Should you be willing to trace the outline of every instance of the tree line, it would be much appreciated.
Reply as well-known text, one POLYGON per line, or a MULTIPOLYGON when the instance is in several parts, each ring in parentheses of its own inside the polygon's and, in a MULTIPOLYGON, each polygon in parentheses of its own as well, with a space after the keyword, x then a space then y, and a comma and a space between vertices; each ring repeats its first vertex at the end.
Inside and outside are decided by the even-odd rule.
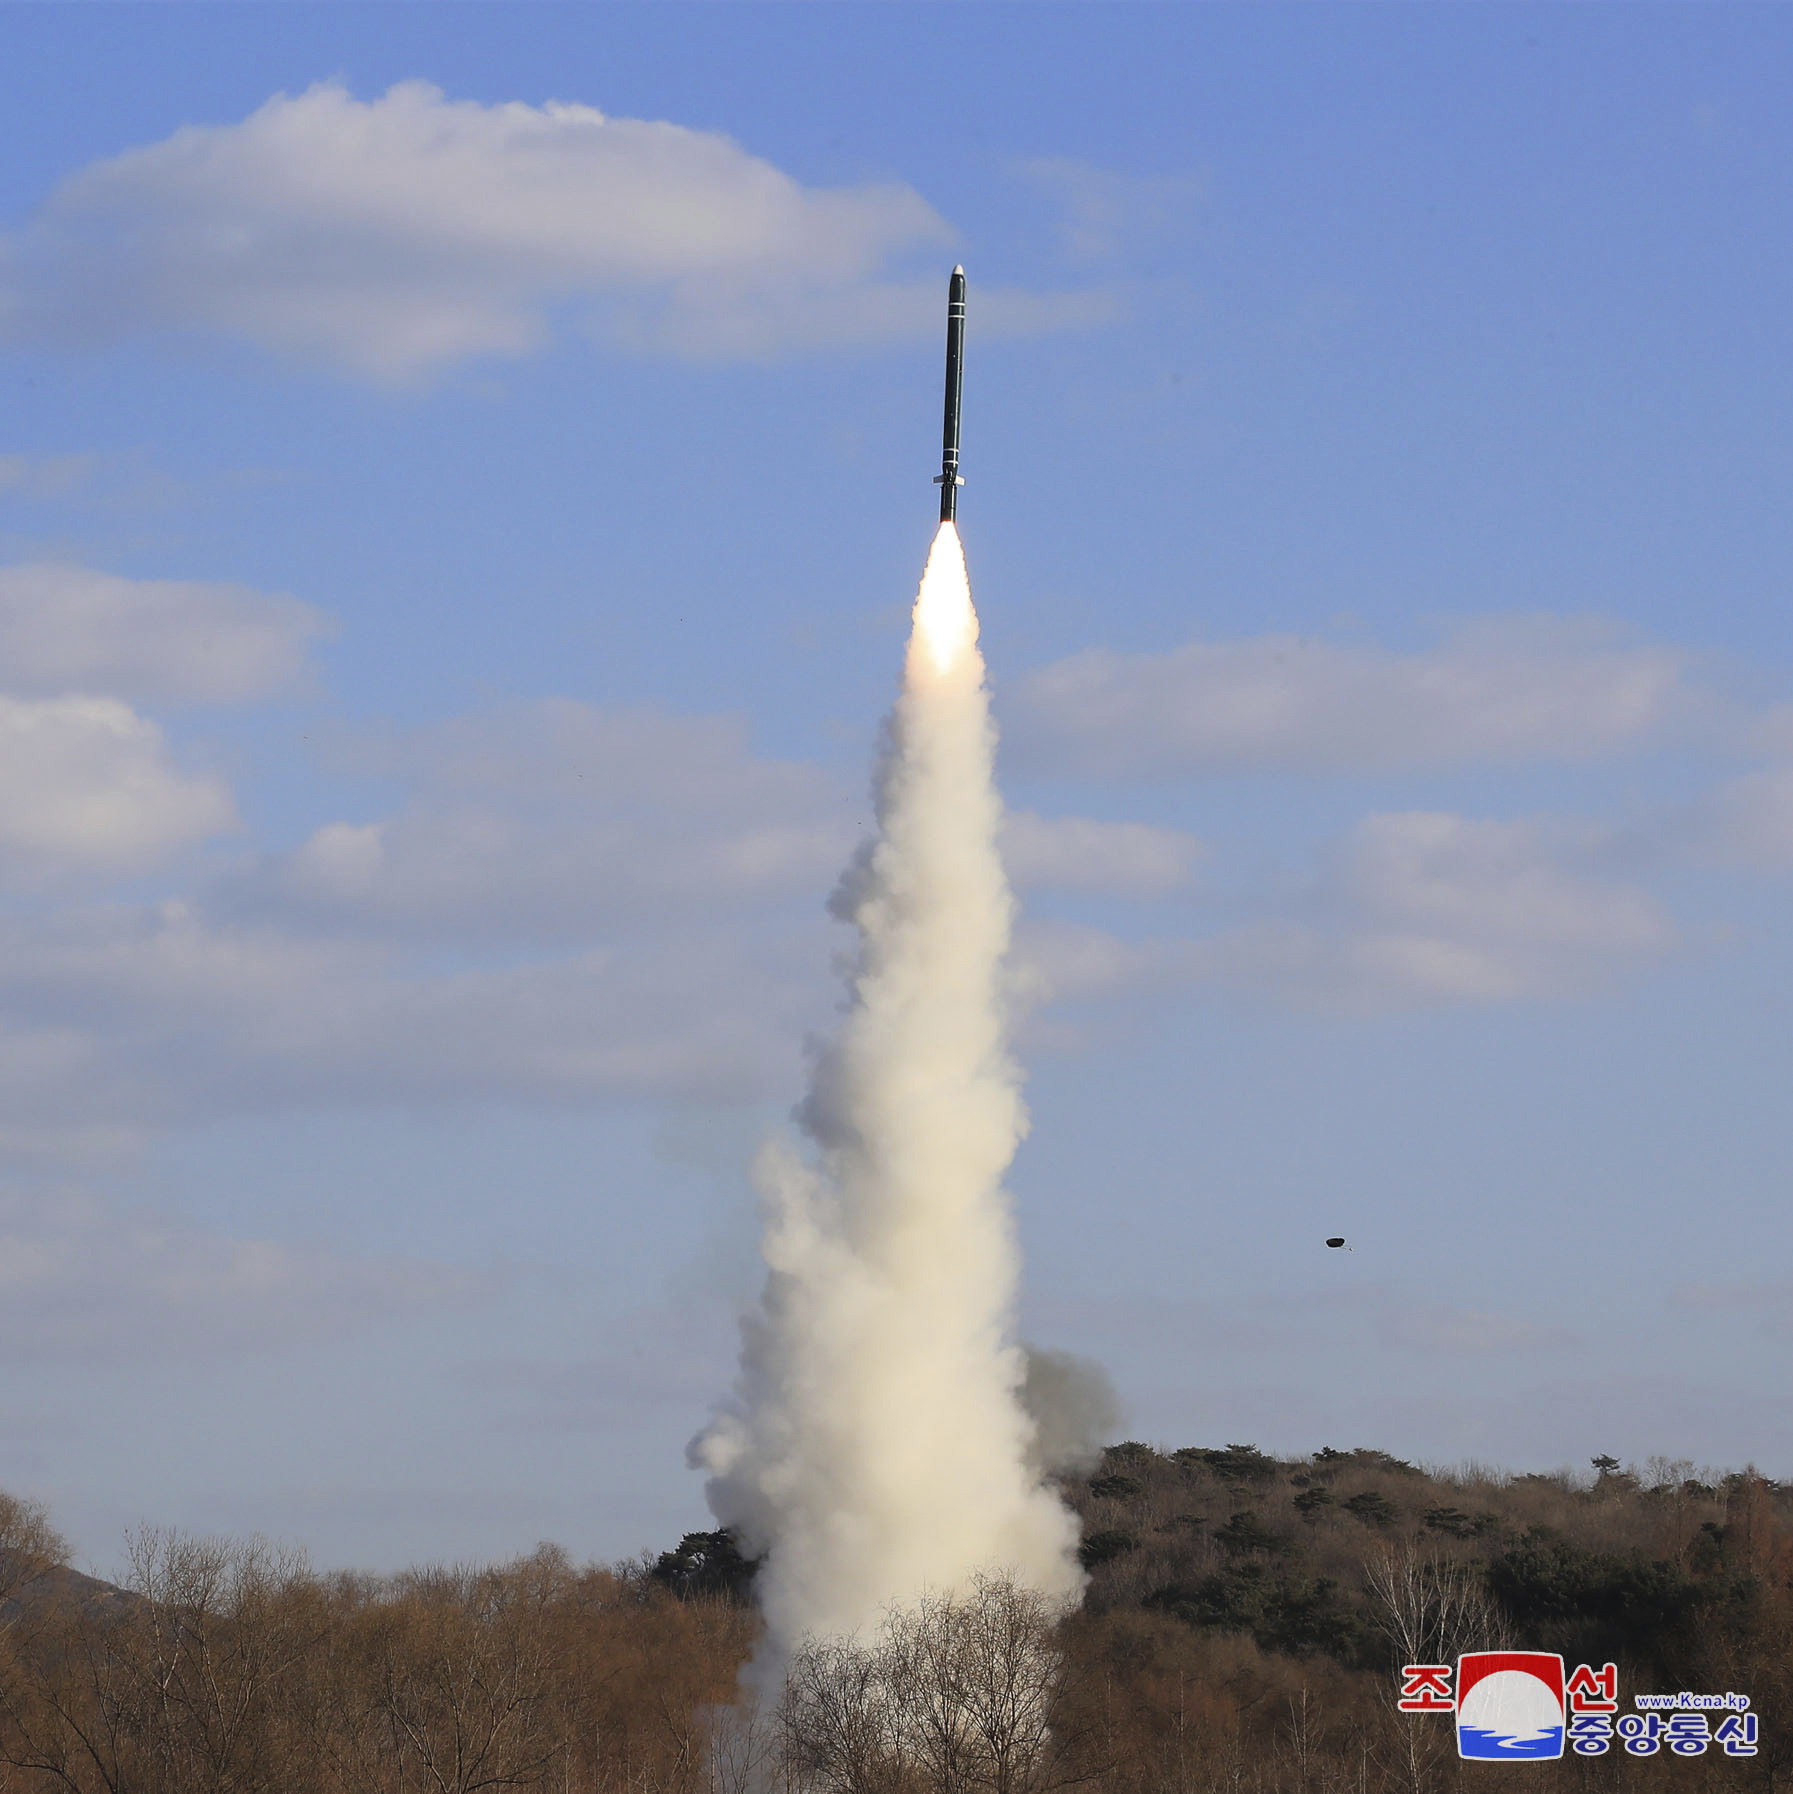
POLYGON ((322 1572, 268 1544, 137 1532, 118 1585, 77 1575, 43 1510, 0 1494, 0 1794, 464 1794, 512 1788, 627 1794, 1033 1794, 1074 1787, 1132 1794, 1439 1794, 1486 1770, 1457 1764, 1448 1720, 1397 1712, 1397 1668, 1474 1649, 1532 1648, 1619 1667, 1622 1691, 1747 1692, 1761 1719, 1756 1757, 1603 1757, 1524 1766, 1537 1787, 1777 1787, 1793 1763, 1793 1494, 1751 1471, 1718 1476, 1662 1461, 1631 1471, 1602 1456, 1584 1477, 1426 1472, 1376 1451, 1327 1451, 1283 1461, 1244 1445, 1165 1451, 1126 1442, 1064 1488, 1082 1518, 1086 1595, 1066 1612, 994 1576, 955 1596, 928 1596, 860 1640, 811 1642, 757 1707, 739 1692, 757 1640, 752 1562, 727 1533, 693 1533, 655 1560, 579 1567, 551 1545, 506 1565, 427 1568, 387 1577, 322 1572))

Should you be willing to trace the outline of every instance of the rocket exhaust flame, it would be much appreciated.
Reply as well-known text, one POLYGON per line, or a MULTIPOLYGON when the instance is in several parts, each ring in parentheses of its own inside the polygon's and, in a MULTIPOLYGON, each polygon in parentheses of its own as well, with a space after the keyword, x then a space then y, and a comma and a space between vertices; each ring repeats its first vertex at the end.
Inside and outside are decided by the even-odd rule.
POLYGON ((1029 1465, 1034 1430, 1018 1399, 1025 1363, 1010 1329, 1020 1267, 1004 1176, 1027 1123, 1008 1046, 1000 977, 1015 908, 996 846, 1002 806, 993 781, 994 732, 963 553, 952 523, 940 525, 919 591, 901 691, 891 716, 876 785, 878 836, 845 873, 830 908, 859 934, 847 1013, 835 1038, 819 1051, 798 1118, 812 1151, 778 1139, 762 1150, 755 1173, 765 1208, 766 1285, 759 1310, 744 1322, 742 1361, 733 1399, 692 1446, 716 1516, 766 1559, 757 1582, 768 1633, 755 1673, 767 1693, 802 1638, 852 1636, 920 1597, 965 1591, 980 1572, 1001 1574, 1056 1599, 1077 1590, 1075 1520, 1029 1465))
POLYGON ((929 677, 937 679, 971 669, 975 658, 974 682, 982 682, 983 663, 975 652, 978 639, 978 620, 972 604, 962 548, 954 523, 940 525, 914 607, 905 681, 912 686, 929 677))

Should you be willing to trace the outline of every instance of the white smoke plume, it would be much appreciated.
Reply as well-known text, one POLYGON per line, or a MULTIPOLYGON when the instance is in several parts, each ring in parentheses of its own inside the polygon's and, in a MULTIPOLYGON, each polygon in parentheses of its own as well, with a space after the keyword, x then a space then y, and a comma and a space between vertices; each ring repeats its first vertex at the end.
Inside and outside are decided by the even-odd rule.
POLYGON ((1034 1424, 1023 1409, 1024 1353, 1011 1334, 1020 1262, 1003 1178, 1027 1124, 1016 1068, 1007 1051, 1001 972, 1015 908, 997 848, 1002 807, 993 782, 994 734, 963 553, 954 526, 942 523, 928 560, 878 783, 878 836, 847 872, 832 906, 859 931, 846 1020, 819 1057, 799 1118, 814 1150, 775 1140, 761 1152, 755 1175, 765 1203, 767 1281, 760 1310, 747 1320, 736 1397, 692 1446, 716 1517, 765 1559, 756 1585, 768 1628, 758 1673, 774 1679, 804 1637, 843 1638, 870 1630, 888 1609, 969 1589, 979 1573, 1005 1575, 1056 1600, 1078 1589, 1075 1519, 1041 1480, 1034 1424))

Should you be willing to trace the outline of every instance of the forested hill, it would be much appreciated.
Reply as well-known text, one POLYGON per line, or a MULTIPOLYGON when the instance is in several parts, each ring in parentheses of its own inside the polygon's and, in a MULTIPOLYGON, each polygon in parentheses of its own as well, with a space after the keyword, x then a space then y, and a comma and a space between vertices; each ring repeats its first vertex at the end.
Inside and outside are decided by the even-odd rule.
POLYGON ((1161 1451, 1130 1441, 1108 1449, 1091 1475, 1066 1484, 1083 1522, 1082 1556, 1091 1576, 1085 1610, 1096 1615, 1132 1608, 1169 1615, 1200 1631, 1249 1636, 1264 1652, 1380 1670, 1421 1643, 1436 1653, 1493 1646, 1558 1651, 1572 1661, 1625 1664, 1634 1685, 1686 1687, 1720 1642, 1749 1636, 1785 1594, 1793 1536, 1793 1492, 1751 1471, 1697 1476, 1690 1464, 1655 1460, 1644 1472, 1598 1457, 1583 1476, 1426 1471, 1375 1449, 1322 1450, 1307 1459, 1277 1460, 1248 1445, 1161 1451), (1403 1581, 1420 1568, 1453 1590, 1449 1637, 1421 1639, 1402 1615, 1403 1581))
MULTIPOLYGON (((1082 1556, 1090 1577, 1081 1610, 1059 1629, 1067 1669, 1057 1722, 1095 1782, 1130 1790, 1404 1790, 1455 1788, 1460 1774, 1448 1718, 1414 1718, 1395 1709, 1399 1667, 1492 1648, 1560 1652, 1571 1666, 1615 1664, 1625 1711, 1637 1692, 1747 1693, 1760 1724, 1755 1756, 1632 1756, 1614 1744, 1605 1756, 1526 1765, 1529 1787, 1585 1787, 1776 1788, 1793 1765, 1793 1491, 1750 1470, 1697 1474, 1689 1463, 1655 1460, 1641 1470, 1602 1455, 1580 1473, 1429 1472, 1376 1449, 1325 1449, 1300 1459, 1276 1459, 1247 1444, 1165 1450, 1127 1441, 1062 1486, 1082 1520, 1082 1556)), ((748 1600, 753 1570, 726 1534, 691 1534, 655 1565, 656 1577, 695 1600, 748 1600)))
POLYGON ((1071 1657, 1119 1716, 1112 1752, 1133 1785, 1326 1787, 1441 1788, 1460 1781, 1449 1718, 1417 1718, 1394 1711, 1398 1667, 1487 1648, 1561 1652, 1568 1665, 1616 1663, 1624 1711, 1639 1691, 1748 1694, 1761 1727, 1755 1756, 1629 1755, 1624 1750, 1495 1772, 1528 1776, 1533 1786, 1776 1788, 1793 1768, 1793 1491, 1752 1471, 1698 1473, 1687 1463, 1655 1460, 1640 1470, 1601 1455, 1580 1475, 1425 1471, 1374 1449, 1328 1450, 1281 1461, 1243 1444, 1165 1451, 1125 1442, 1066 1488, 1083 1521, 1083 1555, 1091 1577, 1082 1613, 1065 1629, 1071 1657))
POLYGON ((748 1723, 735 1699, 759 1629, 750 1601, 754 1568, 727 1534, 693 1533, 658 1558, 579 1567, 550 1545, 507 1565, 423 1568, 388 1578, 321 1572, 265 1542, 134 1534, 123 1589, 75 1575, 43 1510, 0 1494, 0 1788, 16 1794, 391 1794, 523 1787, 600 1794, 734 1794, 764 1783, 798 1794, 1049 1794, 1072 1785, 1115 1794, 1447 1794, 1463 1785, 1449 1713, 1415 1717, 1397 1710, 1398 1667, 1487 1648, 1559 1651, 1572 1663, 1617 1664, 1619 1693, 1745 1693, 1760 1723, 1755 1755, 1610 1753, 1524 1766, 1530 1789, 1776 1789, 1793 1769, 1793 1494, 1752 1471, 1697 1476, 1685 1465, 1654 1463, 1641 1472, 1602 1457, 1580 1476, 1427 1472, 1367 1448, 1279 1460, 1243 1444, 1166 1451, 1124 1442, 1063 1486, 1080 1513, 1089 1583, 1080 1609, 1065 1617, 1001 1581, 892 1619, 890 1636, 801 1654, 776 1715, 748 1723), (929 1758, 928 1714, 989 1712, 991 1690, 1003 1694, 1005 1750, 941 1765, 929 1758))
MULTIPOLYGON (((1170 1617, 1194 1631, 1250 1639, 1261 1653, 1384 1673, 1393 1663, 1490 1647, 1553 1650, 1576 1662, 1621 1662, 1634 1680, 1683 1688, 1718 1643, 1753 1637, 1777 1609, 1793 1567, 1793 1490, 1749 1470, 1698 1476, 1690 1463, 1655 1460, 1642 1472, 1603 1455, 1582 1475, 1425 1470, 1376 1449, 1323 1449, 1304 1459, 1277 1459, 1248 1444, 1162 1450, 1131 1440, 1108 1448, 1088 1474, 1065 1478, 1061 1487, 1082 1521, 1081 1559, 1090 1576, 1082 1610, 1090 1619, 1132 1611, 1170 1617), (1425 1588, 1441 1611, 1430 1620, 1405 1612, 1425 1588)), ((748 1598, 754 1567, 727 1533, 695 1533, 659 1559, 654 1574, 682 1593, 748 1598)))

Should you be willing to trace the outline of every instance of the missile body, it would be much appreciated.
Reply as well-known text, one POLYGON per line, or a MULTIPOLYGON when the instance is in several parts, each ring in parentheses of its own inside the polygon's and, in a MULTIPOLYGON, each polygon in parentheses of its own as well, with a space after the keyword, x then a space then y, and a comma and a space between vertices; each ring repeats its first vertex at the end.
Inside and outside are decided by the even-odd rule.
POLYGON ((962 266, 955 266, 948 290, 942 472, 934 481, 941 486, 940 521, 956 521, 957 488, 964 483, 958 473, 960 442, 960 416, 963 340, 966 302, 966 282, 962 266))

